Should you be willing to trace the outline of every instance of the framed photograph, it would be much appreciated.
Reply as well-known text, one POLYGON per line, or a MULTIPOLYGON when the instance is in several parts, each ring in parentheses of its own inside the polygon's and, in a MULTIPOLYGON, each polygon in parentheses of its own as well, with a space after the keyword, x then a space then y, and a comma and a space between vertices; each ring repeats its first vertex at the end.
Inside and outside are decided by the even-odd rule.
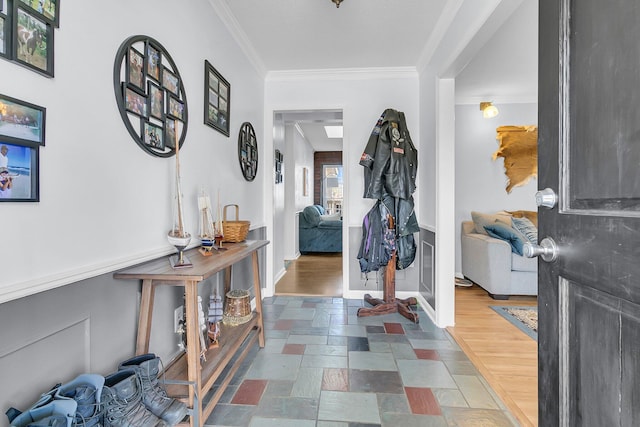
POLYGON ((145 81, 144 56, 133 47, 129 47, 127 54, 127 68, 126 72, 127 76, 127 82, 129 86, 143 94, 145 93, 145 81))
POLYGON ((42 107, 10 97, 0 94, 0 139, 22 142, 34 143, 40 145, 45 145, 45 129, 46 109, 42 107))
POLYGON ((230 85, 206 59, 205 62, 205 75, 204 98, 204 123, 229 137, 230 115, 230 85))
POLYGON ((142 131, 143 139, 144 143, 154 148, 160 149, 164 149, 165 146, 164 141, 164 135, 163 128, 160 126, 146 121, 142 123, 142 131))
POLYGON ((47 76, 53 77, 53 64, 54 52, 53 33, 51 25, 35 16, 30 10, 19 6, 17 1, 14 7, 14 14, 12 36, 12 51, 13 57, 18 63, 34 70, 47 76))
POLYGON ((35 202, 39 201, 39 148, 17 144, 4 140, 0 137, 0 202, 35 202))
POLYGON ((123 94, 125 107, 126 111, 128 111, 137 115, 144 118, 148 117, 147 106, 147 98, 136 91, 130 86, 123 82, 123 94))
POLYGON ((160 84, 161 69, 161 65, 162 57, 160 50, 151 43, 152 42, 146 41, 146 53, 145 57, 146 65, 146 72, 148 77, 151 78, 160 84))
POLYGON ((152 82, 153 81, 148 81, 148 100, 149 104, 148 108, 149 116, 157 119, 163 121, 165 117, 164 110, 165 103, 164 101, 165 97, 165 93, 163 89, 158 85, 152 82))
MULTIPOLYGON (((0 56, 6 56, 8 51, 7 46, 7 40, 8 40, 6 32, 7 24, 7 19, 6 15, 0 13, 0 56)), ((0 0, 0 6, 3 1, 0 0)))
POLYGON ((184 103, 176 97, 169 95, 167 105, 167 115, 171 117, 179 120, 184 122, 184 103))
POLYGON ((60 0, 18 0, 23 4, 29 8, 30 8, 32 12, 35 12, 37 16, 46 21, 50 23, 56 27, 59 27, 59 4, 60 0))
POLYGON ((179 92, 180 84, 179 79, 176 74, 172 72, 165 67, 163 67, 162 74, 162 86, 174 95, 179 97, 179 92))
POLYGON ((175 149, 176 133, 176 120, 171 118, 166 118, 165 123, 165 146, 171 149, 175 149))

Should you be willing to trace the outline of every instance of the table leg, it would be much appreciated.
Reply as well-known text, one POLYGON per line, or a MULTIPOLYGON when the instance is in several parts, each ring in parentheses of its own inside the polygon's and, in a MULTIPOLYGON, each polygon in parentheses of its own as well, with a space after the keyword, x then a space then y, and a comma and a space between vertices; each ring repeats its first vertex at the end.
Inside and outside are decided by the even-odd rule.
POLYGON ((256 310, 258 314, 258 324, 260 329, 259 334, 259 346, 264 349, 265 343, 264 329, 263 318, 263 312, 261 296, 261 291, 260 276, 258 254, 256 250, 252 254, 253 274, 254 292, 256 304, 256 310))
POLYGON ((227 298, 226 297, 226 295, 231 289, 232 270, 232 266, 230 266, 224 269, 224 293, 223 297, 227 298))
POLYGON ((200 426, 191 426, 194 427, 199 427, 203 424, 202 413, 201 381, 200 370, 200 362, 199 358, 200 354, 199 329, 198 312, 197 298, 198 294, 197 289, 198 282, 194 281, 189 281, 185 283, 185 305, 186 317, 185 321, 186 327, 186 346, 188 373, 188 381, 196 386, 194 391, 191 387, 189 393, 189 404, 198 415, 198 419, 200 426), (197 407, 194 407, 194 394, 197 390, 199 398, 197 401, 197 407))
POLYGON ((136 346, 136 355, 140 355, 148 353, 152 318, 154 302, 154 294, 155 288, 151 279, 144 279, 142 285, 140 306, 136 346))

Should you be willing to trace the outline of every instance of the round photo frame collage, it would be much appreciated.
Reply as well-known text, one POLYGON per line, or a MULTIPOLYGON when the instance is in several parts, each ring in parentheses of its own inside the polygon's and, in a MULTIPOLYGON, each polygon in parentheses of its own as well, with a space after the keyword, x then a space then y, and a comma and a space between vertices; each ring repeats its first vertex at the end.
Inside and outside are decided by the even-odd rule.
POLYGON ((114 64, 114 89, 120 114, 130 135, 143 150, 152 155, 160 157, 171 157, 175 152, 176 140, 181 147, 186 136, 188 120, 188 107, 183 83, 178 70, 170 55, 158 41, 148 36, 136 35, 125 40, 118 50, 114 64))

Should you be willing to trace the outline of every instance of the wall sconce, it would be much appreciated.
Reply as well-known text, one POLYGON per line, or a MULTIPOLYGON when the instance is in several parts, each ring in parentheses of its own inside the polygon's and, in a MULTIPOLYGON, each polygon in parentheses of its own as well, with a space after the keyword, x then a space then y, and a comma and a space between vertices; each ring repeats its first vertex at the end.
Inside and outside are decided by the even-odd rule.
POLYGON ((498 115, 499 111, 497 107, 492 104, 492 102, 481 102, 480 105, 480 109, 483 113, 483 117, 486 118, 492 118, 498 115))
POLYGON ((340 6, 340 3, 344 0, 330 0, 334 3, 335 3, 337 8, 341 7, 340 6))

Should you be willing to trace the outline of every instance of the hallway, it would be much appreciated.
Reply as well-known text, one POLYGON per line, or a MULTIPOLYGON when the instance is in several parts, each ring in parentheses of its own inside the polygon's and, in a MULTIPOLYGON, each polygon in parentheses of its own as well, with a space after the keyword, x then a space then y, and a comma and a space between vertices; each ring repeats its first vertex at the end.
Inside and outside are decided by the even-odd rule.
POLYGON ((290 261, 286 269, 286 273, 277 283, 275 287, 275 295, 281 295, 298 296, 302 295, 309 296, 318 296, 341 297, 343 293, 342 268, 342 253, 324 253, 320 254, 304 254, 294 260, 290 261))
POLYGON ((228 387, 222 399, 206 422, 208 426, 348 427, 365 426, 472 426, 482 419, 483 425, 500 426, 518 426, 516 422, 469 360, 446 331, 436 327, 420 309, 420 325, 415 325, 398 314, 360 318, 356 314, 358 308, 364 304, 361 300, 345 300, 341 298, 276 296, 264 300, 266 347, 260 351, 256 346, 228 387))

